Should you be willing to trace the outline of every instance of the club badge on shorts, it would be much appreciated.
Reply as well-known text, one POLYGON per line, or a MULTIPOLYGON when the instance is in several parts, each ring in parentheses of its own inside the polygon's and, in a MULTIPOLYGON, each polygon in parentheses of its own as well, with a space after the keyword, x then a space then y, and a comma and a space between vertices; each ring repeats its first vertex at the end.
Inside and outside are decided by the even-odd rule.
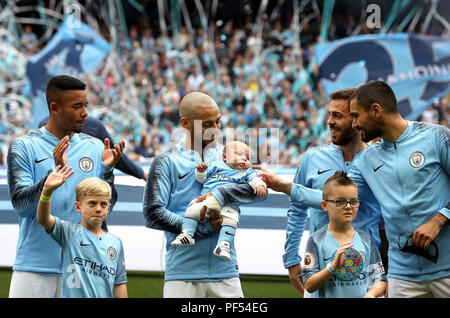
POLYGON ((418 168, 422 166, 424 163, 425 159, 424 155, 420 152, 414 152, 410 157, 409 161, 411 166, 414 168, 418 168))
POLYGON ((79 167, 83 172, 87 173, 93 170, 94 164, 92 160, 88 157, 84 157, 79 160, 79 167))

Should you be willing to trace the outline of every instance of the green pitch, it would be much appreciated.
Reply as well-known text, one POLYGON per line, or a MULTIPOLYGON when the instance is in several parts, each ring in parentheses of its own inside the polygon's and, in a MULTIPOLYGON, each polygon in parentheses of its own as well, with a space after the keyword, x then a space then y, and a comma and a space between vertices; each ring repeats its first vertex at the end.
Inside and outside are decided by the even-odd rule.
MULTIPOLYGON (((245 275, 241 275, 241 280, 244 296, 247 298, 299 298, 301 296, 290 283, 288 276, 267 276, 245 275)), ((130 298, 162 298, 163 282, 163 273, 129 271, 128 273, 128 294, 130 298)), ((8 298, 9 286, 12 272, 10 268, 4 267, 0 269, 0 298, 8 298)))

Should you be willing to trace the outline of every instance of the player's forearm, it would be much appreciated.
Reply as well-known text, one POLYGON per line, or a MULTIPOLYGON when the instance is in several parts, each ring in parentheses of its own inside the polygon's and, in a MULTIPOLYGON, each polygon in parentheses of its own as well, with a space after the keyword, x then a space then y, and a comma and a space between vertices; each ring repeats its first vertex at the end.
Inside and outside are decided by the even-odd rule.
POLYGON ((292 202, 300 203, 317 209, 322 209, 321 205, 322 197, 322 191, 320 190, 308 188, 302 185, 293 183, 290 192, 290 198, 292 202))
POLYGON ((131 175, 139 179, 144 179, 144 170, 130 159, 126 154, 122 153, 121 157, 117 163, 115 167, 116 168, 126 174, 131 175))
POLYGON ((8 180, 9 191, 12 205, 20 217, 27 217, 30 213, 34 213, 35 209, 33 206, 35 207, 38 201, 45 182, 48 176, 53 170, 49 170, 47 174, 38 182, 34 184, 29 186, 25 186, 20 183, 20 176, 14 178, 9 175, 8 180))
POLYGON ((127 285, 125 284, 121 284, 119 285, 115 285, 113 288, 113 294, 114 298, 128 298, 127 291, 127 285))

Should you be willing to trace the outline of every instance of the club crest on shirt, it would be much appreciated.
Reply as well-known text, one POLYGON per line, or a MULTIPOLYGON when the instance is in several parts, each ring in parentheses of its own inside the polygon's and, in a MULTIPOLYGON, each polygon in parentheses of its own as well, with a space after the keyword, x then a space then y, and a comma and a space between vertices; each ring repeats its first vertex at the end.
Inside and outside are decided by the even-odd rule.
POLYGON ((107 251, 107 253, 111 261, 113 261, 116 257, 117 253, 115 248, 113 247, 109 247, 107 251))
POLYGON ((409 161, 411 166, 414 168, 418 168, 422 166, 424 163, 425 159, 424 155, 420 152, 414 152, 410 157, 409 161))
POLYGON ((310 269, 314 267, 316 263, 316 258, 314 254, 309 252, 308 251, 305 255, 304 260, 303 258, 304 266, 302 266, 306 269, 310 269))
POLYGON ((84 157, 80 159, 78 164, 80 169, 84 172, 88 173, 89 172, 93 170, 94 164, 92 160, 88 157, 84 157))

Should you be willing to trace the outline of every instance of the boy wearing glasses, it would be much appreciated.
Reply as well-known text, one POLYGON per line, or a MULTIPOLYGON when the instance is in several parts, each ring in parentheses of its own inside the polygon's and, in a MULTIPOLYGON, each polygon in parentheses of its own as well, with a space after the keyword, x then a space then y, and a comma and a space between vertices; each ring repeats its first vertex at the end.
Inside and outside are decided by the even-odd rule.
POLYGON ((362 298, 375 298, 385 295, 387 285, 380 254, 368 233, 352 227, 352 222, 356 217, 360 203, 358 199, 358 189, 355 183, 342 171, 338 171, 323 184, 323 199, 321 203, 322 209, 328 213, 330 219, 329 224, 311 235, 307 243, 304 261, 303 273, 306 290, 315 298, 362 298))

